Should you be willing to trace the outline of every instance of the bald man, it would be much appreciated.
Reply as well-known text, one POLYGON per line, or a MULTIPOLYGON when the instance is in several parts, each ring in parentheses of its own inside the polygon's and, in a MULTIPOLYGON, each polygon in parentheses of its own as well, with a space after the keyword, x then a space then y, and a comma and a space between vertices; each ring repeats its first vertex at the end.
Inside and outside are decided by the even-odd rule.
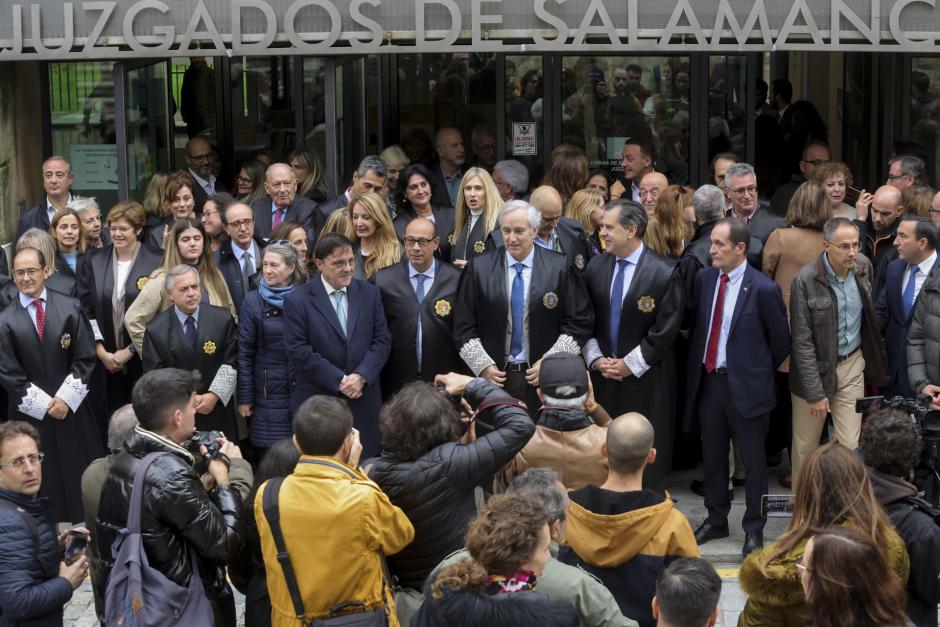
POLYGON ((325 219, 323 215, 317 208, 315 202, 296 193, 296 178, 293 170, 288 164, 276 163, 268 167, 265 177, 264 188, 268 196, 257 200, 250 205, 254 216, 254 234, 266 242, 274 228, 285 221, 294 221, 300 223, 305 229, 307 233, 308 248, 312 250, 325 219))
POLYGON ((873 270, 872 281, 872 295, 880 294, 887 265, 897 257, 897 251, 893 243, 897 235, 897 228, 904 208, 901 202, 901 191, 892 185, 885 185, 878 188, 871 199, 868 220, 865 224, 864 238, 860 238, 863 253, 871 262, 873 270))
MULTIPOLYGON (((553 187, 545 185, 535 188, 530 197, 530 203, 541 211, 541 218, 535 239, 535 245, 567 255, 568 262, 580 272, 584 270, 590 257, 587 239, 579 222, 570 218, 562 216, 563 212, 562 200, 559 192, 553 187)), ((497 246, 503 246, 501 233, 497 230, 492 234, 497 246)))
POLYGON ((462 134, 458 129, 450 127, 443 127, 438 130, 435 136, 435 151, 439 162, 431 168, 432 206, 449 207, 455 207, 465 169, 465 148, 462 134))
POLYGON ((667 177, 660 172, 652 171, 642 177, 639 184, 639 191, 641 203, 649 217, 654 216, 656 202, 659 196, 669 185, 667 177))
POLYGON ((607 480, 599 487, 590 485, 570 493, 567 534, 568 546, 560 550, 559 559, 566 563, 579 566, 600 579, 613 594, 623 614, 636 620, 641 625, 655 625, 651 612, 651 602, 655 593, 656 574, 667 564, 678 557, 699 557, 699 551, 687 519, 673 504, 667 493, 642 488, 644 469, 656 460, 653 425, 641 414, 633 412, 621 416, 610 423, 601 454, 608 459, 609 471, 607 480))
POLYGON ((228 191, 224 184, 215 177, 212 171, 212 163, 215 150, 205 137, 198 136, 190 139, 186 146, 186 157, 189 173, 195 178, 197 188, 193 190, 195 203, 195 210, 197 215, 201 214, 205 201, 216 193, 228 191))

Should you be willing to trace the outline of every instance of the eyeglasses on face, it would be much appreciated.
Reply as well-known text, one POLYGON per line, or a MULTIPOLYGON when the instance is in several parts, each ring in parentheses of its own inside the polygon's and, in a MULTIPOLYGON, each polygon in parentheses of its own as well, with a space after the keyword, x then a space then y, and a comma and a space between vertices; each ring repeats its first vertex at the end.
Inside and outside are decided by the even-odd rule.
POLYGON ((422 238, 417 238, 405 237, 403 240, 405 246, 409 248, 414 246, 416 244, 422 248, 426 247, 434 240, 430 239, 422 238))
POLYGON ((41 451, 40 453, 32 454, 16 458, 10 462, 5 464, 0 464, 0 469, 11 468, 20 469, 28 462, 34 466, 40 464, 43 460, 45 456, 41 451))
POLYGON ((242 228, 249 228, 254 222, 254 218, 247 218, 245 219, 236 221, 228 222, 227 226, 238 230, 242 228))
POLYGON ((745 187, 735 188, 731 190, 735 194, 741 196, 747 194, 754 195, 757 191, 757 186, 752 185, 745 187))
POLYGON ((24 269, 20 269, 14 270, 14 277, 21 279, 25 277, 29 277, 30 279, 35 278, 38 274, 42 272, 42 268, 28 268, 24 269))

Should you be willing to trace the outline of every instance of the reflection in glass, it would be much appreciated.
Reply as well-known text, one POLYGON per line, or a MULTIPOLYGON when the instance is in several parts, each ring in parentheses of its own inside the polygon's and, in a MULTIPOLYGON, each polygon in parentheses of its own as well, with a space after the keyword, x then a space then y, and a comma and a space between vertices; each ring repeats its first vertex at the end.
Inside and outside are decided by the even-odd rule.
POLYGON ((168 135, 168 79, 166 62, 161 61, 126 72, 127 163, 130 197, 142 200, 150 177, 157 171, 166 171, 170 169, 170 141, 168 135))
POLYGON ((542 57, 538 55, 506 55, 505 60, 505 81, 506 139, 505 146, 506 158, 518 160, 528 167, 531 181, 540 180, 543 167, 543 82, 542 57), (526 126, 532 124, 532 129, 526 126))
POLYGON ((276 161, 283 161, 298 142, 295 113, 293 109, 293 69, 294 57, 283 56, 279 57, 234 57, 231 62, 232 124, 232 138, 236 163, 241 163, 263 149, 269 150, 276 161))
POLYGON ((708 104, 708 162, 717 154, 725 152, 733 152, 743 159, 746 153, 747 103, 749 96, 746 89, 746 55, 729 56, 711 55, 709 59, 708 104))
POLYGON ((912 62, 911 82, 910 125, 911 139, 921 144, 925 149, 927 156, 927 165, 932 171, 928 171, 928 180, 935 182, 940 181, 940 92, 937 88, 940 83, 940 58, 932 57, 915 57, 912 62))

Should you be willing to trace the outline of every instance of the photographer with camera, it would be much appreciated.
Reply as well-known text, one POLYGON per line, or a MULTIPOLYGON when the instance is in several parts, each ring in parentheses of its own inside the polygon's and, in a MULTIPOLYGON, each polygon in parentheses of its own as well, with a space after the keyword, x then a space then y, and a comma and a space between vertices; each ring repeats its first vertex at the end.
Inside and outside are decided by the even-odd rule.
POLYGON ((917 429, 906 412, 895 409, 884 409, 868 415, 860 440, 860 446, 875 496, 906 545, 910 559, 910 572, 906 587, 907 595, 907 610, 913 623, 921 627, 937 627, 937 611, 940 600, 940 512, 919 496, 917 487, 908 481, 920 457, 922 442, 917 429))
MULTIPOLYGON (((199 444, 200 459, 187 445, 195 435, 196 393, 200 385, 199 372, 166 368, 147 372, 133 388, 133 410, 140 422, 125 442, 124 451, 115 458, 101 492, 95 530, 98 547, 111 547, 121 530, 127 527, 131 493, 137 467, 149 453, 162 453, 147 469, 144 479, 140 525, 144 551, 151 567, 179 586, 188 587, 192 577, 200 577, 217 625, 235 625, 234 597, 221 569, 240 548, 237 521, 243 509, 243 495, 236 482, 245 487, 251 483, 250 469, 241 457, 240 448, 220 435, 210 447, 199 444), (208 460, 206 472, 202 477, 198 468, 205 462, 206 454, 217 446, 218 450, 208 460)), ((107 581, 116 564, 101 554, 102 581, 107 581)))

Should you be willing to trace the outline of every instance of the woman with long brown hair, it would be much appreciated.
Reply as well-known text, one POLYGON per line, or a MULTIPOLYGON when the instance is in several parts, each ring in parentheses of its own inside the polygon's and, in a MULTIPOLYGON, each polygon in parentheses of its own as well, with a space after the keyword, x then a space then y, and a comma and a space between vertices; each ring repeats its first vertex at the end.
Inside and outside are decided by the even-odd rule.
POLYGON ((370 281, 378 270, 396 264, 401 258, 402 248, 382 197, 375 192, 366 192, 352 199, 347 208, 349 219, 346 235, 354 246, 355 264, 354 277, 370 281))
POLYGON ((567 205, 574 193, 586 187, 590 179, 588 159, 582 148, 569 144, 561 144, 552 151, 549 167, 542 184, 555 188, 561 196, 563 208, 567 205))
POLYGON ((644 238, 644 243, 655 251, 664 256, 676 259, 681 255, 686 243, 694 235, 690 224, 686 218, 686 208, 692 205, 693 189, 682 185, 670 185, 657 197, 654 214, 650 219, 644 238))
POLYGON ((497 249, 491 233, 498 227, 499 213, 503 203, 498 190, 489 173, 484 169, 477 167, 470 167, 463 177, 455 206, 454 231, 449 241, 452 245, 451 252, 451 261, 459 268, 463 268, 469 260, 487 251, 497 249))
POLYGON ((754 552, 746 558, 739 572, 740 586, 749 596, 737 624, 742 627, 765 627, 807 625, 809 613, 796 565, 802 557, 807 543, 817 528, 835 526, 851 527, 864 533, 885 551, 895 581, 903 586, 908 577, 909 559, 903 541, 891 525, 874 496, 865 466, 857 454, 838 443, 830 443, 819 448, 807 459, 798 479, 795 493, 793 514, 784 534, 768 548, 754 552))

